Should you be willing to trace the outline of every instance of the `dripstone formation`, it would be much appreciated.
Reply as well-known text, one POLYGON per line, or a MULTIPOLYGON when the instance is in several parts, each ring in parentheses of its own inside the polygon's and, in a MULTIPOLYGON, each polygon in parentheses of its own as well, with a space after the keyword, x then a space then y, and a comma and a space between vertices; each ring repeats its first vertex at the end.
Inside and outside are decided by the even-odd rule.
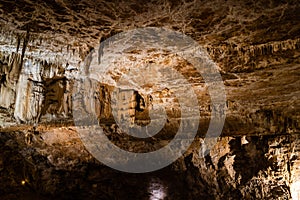
MULTIPOLYGON (((291 199, 300 199, 300 114, 300 11, 299 1, 247 0, 242 2, 234 0, 222 1, 217 0, 171 1, 79 1, 59 0, 35 1, 27 0, 15 1, 1 0, 0 5, 0 182, 0 199, 80 199, 87 198, 110 199, 291 199), (160 149, 171 141, 180 127, 181 107, 175 94, 167 87, 170 82, 167 75, 159 90, 150 84, 128 88, 118 86, 117 82, 132 69, 141 69, 144 79, 151 77, 151 71, 131 65, 132 62, 145 63, 149 66, 158 66, 158 70, 171 67, 181 73, 193 87, 199 103, 200 124, 194 141, 188 150, 176 162, 161 170, 145 174, 128 174, 111 169, 98 161, 87 151, 76 130, 73 109, 79 106, 83 114, 80 119, 101 126, 109 140, 124 150, 143 153, 160 149), (89 67, 94 52, 102 52, 96 48, 102 42, 119 33, 141 27, 153 27, 170 29, 189 36, 203 48, 218 67, 224 83, 226 92, 226 105, 224 109, 212 105, 207 85, 191 64, 179 56, 153 48, 151 51, 135 48, 120 52, 128 62, 121 63, 102 78, 108 81, 98 82, 93 80, 83 81, 82 77, 87 77, 92 73, 89 67), (159 116, 155 119, 150 118, 149 113, 158 105, 165 108, 168 119, 162 131, 152 138, 138 139, 127 135, 127 130, 123 130, 117 125, 115 117, 132 125, 147 126, 152 120, 160 120, 159 116), (204 156, 202 146, 213 110, 224 110, 225 122, 221 135, 209 153, 204 156), (160 197, 155 196, 160 192, 152 192, 162 186, 160 197), (114 103, 129 98, 127 103, 114 103), (78 91, 78 83, 85 89, 78 91), (112 114, 117 109, 116 117, 112 114)), ((175 80, 178 88, 186 87, 181 80, 175 80)), ((185 101, 190 101, 188 94, 185 101)))

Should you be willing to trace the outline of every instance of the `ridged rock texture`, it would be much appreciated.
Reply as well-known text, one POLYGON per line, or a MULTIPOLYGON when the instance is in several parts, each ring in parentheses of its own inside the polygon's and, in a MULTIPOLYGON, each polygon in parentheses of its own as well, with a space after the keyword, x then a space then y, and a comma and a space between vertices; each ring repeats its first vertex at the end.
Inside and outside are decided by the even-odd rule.
MULTIPOLYGON (((67 0, 22 0, 18 1, 0 0, 0 193, 0 199, 81 199, 85 198, 100 199, 300 199, 300 89, 300 3, 296 0, 280 1, 272 0, 246 1, 229 0, 225 1, 217 0, 100 1, 96 0, 71 1, 67 0), (104 129, 107 137, 119 147, 129 151, 144 152, 156 150, 167 144, 174 136, 179 127, 180 107, 174 95, 167 88, 150 93, 134 88, 116 88, 116 81, 132 67, 129 62, 111 71, 105 82, 83 81, 80 77, 89 75, 90 57, 99 43, 118 33, 142 27, 163 27, 188 35, 202 46, 218 67, 225 85, 226 95, 226 119, 222 133, 213 149, 203 158, 202 144, 213 109, 207 87, 202 77, 194 71, 190 63, 173 55, 166 54, 158 56, 154 52, 144 55, 137 48, 124 53, 128 60, 173 67, 187 78, 192 85, 199 102, 200 125, 194 142, 184 155, 171 165, 158 171, 145 174, 129 174, 110 169, 99 162, 85 149, 74 124, 73 107, 81 106, 82 120, 98 124, 104 129), (130 137, 116 125, 113 115, 113 101, 124 99, 128 94, 130 99, 128 104, 118 105, 117 117, 144 127, 150 122, 149 111, 156 105, 164 105, 170 119, 162 131, 154 137, 140 140, 130 137), (79 82, 84 88, 78 92, 76 88, 79 82)), ((178 79, 178 86, 184 87, 178 79)), ((144 87, 151 90, 151 84, 144 87)))

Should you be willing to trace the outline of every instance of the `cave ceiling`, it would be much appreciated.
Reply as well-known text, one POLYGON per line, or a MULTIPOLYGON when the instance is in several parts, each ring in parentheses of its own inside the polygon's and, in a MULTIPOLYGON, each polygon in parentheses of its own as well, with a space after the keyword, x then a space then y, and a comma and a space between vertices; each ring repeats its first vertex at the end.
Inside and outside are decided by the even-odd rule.
MULTIPOLYGON (((66 49, 81 48, 82 54, 90 48, 95 46, 100 41, 123 31, 129 30, 142 27, 163 27, 182 32, 197 41, 202 45, 206 45, 213 48, 220 48, 222 44, 229 44, 235 46, 244 46, 244 47, 272 42, 299 39, 300 24, 299 1, 274 1, 270 0, 252 1, 238 1, 234 0, 224 1, 202 1, 198 0, 192 1, 105 1, 95 0, 97 1, 84 0, 80 1, 58 0, 35 1, 25 0, 15 1, 5 0, 0 3, 0 22, 2 33, 1 35, 24 34, 28 30, 34 35, 33 38, 44 38, 47 42, 47 50, 58 51, 58 52, 66 49)), ((43 49, 43 45, 40 46, 32 44, 34 49, 43 49)))
MULTIPOLYGON (((71 65, 75 68, 80 68, 83 61, 91 50, 104 40, 118 33, 142 27, 161 27, 181 32, 189 36, 206 49, 211 58, 219 67, 226 88, 227 102, 229 106, 227 122, 229 126, 238 127, 236 117, 246 125, 254 118, 263 119, 270 115, 275 116, 280 128, 289 121, 292 132, 297 132, 299 127, 300 99, 299 80, 300 17, 300 5, 298 0, 288 1, 265 0, 255 1, 247 0, 243 1, 231 0, 226 1, 210 0, 140 1, 117 1, 83 0, 79 1, 63 0, 40 0, 36 1, 26 0, 11 1, 3 0, 0 3, 0 20, 1 34, 0 38, 1 50, 2 54, 15 52, 18 47, 19 53, 22 48, 24 39, 29 32, 29 40, 25 54, 25 57, 60 63, 64 66, 71 65)), ((264 126, 259 119, 256 126, 264 126)), ((240 132, 244 130, 232 128, 229 132, 234 130, 240 132)))

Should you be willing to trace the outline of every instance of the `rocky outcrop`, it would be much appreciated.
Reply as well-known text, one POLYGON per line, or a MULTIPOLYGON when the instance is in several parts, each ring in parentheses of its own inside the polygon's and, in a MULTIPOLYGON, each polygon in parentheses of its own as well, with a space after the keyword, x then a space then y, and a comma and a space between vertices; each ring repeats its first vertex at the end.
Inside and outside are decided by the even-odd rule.
POLYGON ((250 136, 228 137, 220 138, 217 144, 205 158, 201 158, 198 153, 192 153, 184 159, 187 166, 187 173, 191 183, 195 188, 195 183, 201 187, 206 189, 207 194, 213 194, 213 199, 226 199, 230 198, 237 199, 290 199, 292 195, 294 200, 299 197, 299 189, 292 191, 291 187, 299 182, 299 168, 298 164, 300 159, 298 150, 300 145, 299 135, 281 135, 279 136, 250 136))
MULTIPOLYGON (((3 153, 0 157, 0 172, 1 178, 0 183, 3 187, 0 198, 17 198, 23 195, 30 197, 47 199, 54 198, 73 198, 76 193, 76 198, 93 197, 108 199, 114 197, 118 199, 126 199, 126 197, 144 199, 150 198, 151 192, 148 191, 152 184, 159 184, 165 196, 171 199, 197 199, 201 198, 212 199, 292 199, 297 199, 300 193, 299 188, 299 165, 300 159, 299 154, 300 140, 299 135, 251 136, 221 137, 209 154, 204 157, 200 149, 202 138, 198 138, 184 155, 174 163, 165 169, 145 174, 127 174, 110 169, 98 162, 86 151, 74 127, 64 128, 54 128, 50 129, 40 126, 38 130, 39 134, 34 136, 32 144, 25 144, 24 132, 6 133, 0 133, 0 148, 3 153), (142 183, 136 180, 145 180, 142 183)), ((152 144, 145 144, 135 148, 149 149, 152 144)), ((161 140, 155 143, 164 143, 167 141, 161 140)), ((130 144, 138 144, 136 140, 130 144)), ((119 141, 110 140, 114 143, 119 141)))

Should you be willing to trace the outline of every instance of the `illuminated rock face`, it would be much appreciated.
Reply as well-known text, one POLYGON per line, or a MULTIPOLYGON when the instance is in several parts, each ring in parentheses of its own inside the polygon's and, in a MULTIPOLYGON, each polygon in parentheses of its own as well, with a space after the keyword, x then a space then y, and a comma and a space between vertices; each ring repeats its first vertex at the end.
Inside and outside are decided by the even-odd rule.
POLYGON ((0 106, 9 109, 14 109, 13 113, 15 118, 18 122, 35 123, 35 124, 39 122, 41 116, 46 114, 57 115, 69 115, 71 103, 68 100, 68 96, 64 94, 66 92, 69 85, 65 76, 64 70, 61 66, 53 64, 49 64, 45 61, 42 61, 30 59, 25 60, 23 64, 21 64, 21 54, 14 53, 8 56, 8 59, 3 59, 1 65, 2 72, 1 74, 2 78, 1 87, 1 102, 0 106))
MULTIPOLYGON (((134 199, 143 199, 148 190, 154 198, 187 199, 209 198, 214 199, 299 199, 300 165, 299 153, 300 103, 300 75, 299 4, 297 0, 284 3, 277 1, 241 1, 229 0, 225 3, 216 0, 204 1, 139 1, 109 2, 84 0, 76 2, 67 0, 51 1, 0 1, 0 150, 0 187, 4 189, 3 199, 19 197, 24 193, 70 197, 76 192, 83 197, 104 195, 103 199, 112 199, 115 195, 120 199, 128 195, 134 199), (87 56, 98 43, 117 33, 135 28, 149 26, 169 28, 189 35, 206 49, 211 58, 219 67, 226 88, 226 119, 222 135, 208 156, 201 158, 199 154, 202 137, 206 132, 212 108, 209 95, 203 79, 193 71, 189 62, 167 55, 163 65, 175 67, 192 83, 199 101, 201 116, 199 130, 195 142, 185 155, 165 170, 150 174, 132 177, 109 169, 97 162, 85 149, 73 128, 72 105, 74 98, 85 104, 86 117, 93 113, 95 118, 105 130, 109 138, 122 148, 132 151, 156 150, 167 144, 180 125, 178 120, 169 121, 165 131, 152 141, 136 141, 126 137, 125 133, 114 124, 111 105, 113 91, 117 91, 117 97, 121 99, 127 92, 126 88, 114 89, 114 82, 106 83, 85 82, 85 89, 79 93, 73 93, 79 76, 87 73, 87 56), (24 135, 32 125, 36 125, 41 135, 35 135, 31 146, 26 145, 24 135), (144 178, 151 183, 149 187, 137 181, 144 178), (152 176, 161 176, 162 181, 152 182, 152 176), (107 192, 109 187, 102 182, 111 182, 115 185, 107 192), (126 187, 130 193, 116 189, 126 187), (142 192, 131 191, 136 187, 142 192), (162 174, 179 179, 166 178, 162 174)), ((117 117, 121 119, 128 113, 130 123, 146 126, 149 122, 149 110, 156 104, 164 105, 169 116, 180 117, 180 108, 174 97, 167 89, 147 94, 135 88, 131 88, 129 104, 119 104, 117 117)), ((112 73, 110 78, 115 81, 124 74, 130 66, 125 64, 112 73)), ((134 60, 141 56, 140 52, 133 48, 128 59, 134 60)), ((144 59, 145 63, 155 63, 159 58, 145 55, 144 59)), ((182 86, 178 80, 178 87, 182 86)))
MULTIPOLYGON (((297 199, 299 192, 299 164, 300 160, 299 155, 300 140, 299 135, 244 136, 224 137, 220 138, 215 146, 208 155, 203 158, 199 149, 199 145, 202 139, 196 139, 194 143, 184 156, 168 167, 159 171, 145 174, 129 174, 115 171, 96 161, 85 149, 74 127, 49 129, 39 126, 40 134, 34 136, 33 143, 29 146, 25 144, 24 136, 22 132, 0 134, 0 147, 2 154, 0 154, 0 183, 3 188, 0 197, 4 199, 11 198, 19 198, 25 195, 32 196, 39 195, 47 199, 51 197, 70 198, 76 194, 78 198, 89 197, 101 197, 109 199, 116 196, 121 199, 129 196, 133 199, 152 198, 156 196, 165 196, 171 199, 200 199, 204 198, 211 199, 292 199, 297 199), (24 179, 26 187, 21 184, 24 179), (109 185, 105 184, 108 180, 109 185)), ((131 148, 135 150, 147 148, 149 150, 153 144, 138 145, 138 141, 131 141, 131 148)), ((130 141, 116 141, 122 144, 129 144, 130 141)), ((106 131, 113 132, 108 126, 106 131)), ((156 142, 165 143, 165 139, 156 142)), ((119 130, 113 134, 120 134, 119 130)))
POLYGON ((222 138, 217 144, 208 156, 203 159, 194 154, 186 158, 186 162, 189 158, 193 164, 191 166, 190 179, 195 180, 191 177, 201 177, 198 181, 204 182, 209 194, 213 194, 214 198, 221 199, 232 197, 246 199, 264 199, 284 198, 288 199, 292 196, 298 195, 296 191, 291 192, 290 188, 299 178, 299 153, 297 149, 299 148, 299 135, 277 136, 250 136, 222 138))
POLYGON ((15 54, 7 55, 2 55, 1 62, 1 106, 5 108, 11 108, 14 102, 15 98, 15 93, 17 81, 18 81, 21 69, 20 66, 20 56, 21 55, 13 53, 15 54))

